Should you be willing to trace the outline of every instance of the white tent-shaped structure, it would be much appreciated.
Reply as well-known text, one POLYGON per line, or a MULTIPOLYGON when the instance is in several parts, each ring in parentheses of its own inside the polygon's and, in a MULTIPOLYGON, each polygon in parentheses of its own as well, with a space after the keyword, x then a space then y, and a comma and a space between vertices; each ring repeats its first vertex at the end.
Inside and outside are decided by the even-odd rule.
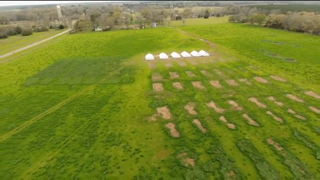
POLYGON ((146 61, 150 60, 154 60, 154 56, 153 55, 149 53, 149 55, 148 53, 145 57, 145 60, 148 60, 146 61))
POLYGON ((188 52, 184 51, 181 53, 182 58, 183 57, 191 57, 191 56, 188 52))
POLYGON ((168 59, 169 58, 167 54, 163 53, 160 53, 159 56, 160 59, 168 59))
POLYGON ((202 50, 198 52, 200 53, 199 54, 202 56, 209 56, 209 54, 203 50, 202 50))
POLYGON ((178 53, 174 52, 172 52, 171 55, 173 58, 181 58, 181 57, 178 53))
POLYGON ((196 51, 192 51, 191 54, 193 57, 200 57, 201 55, 196 51))

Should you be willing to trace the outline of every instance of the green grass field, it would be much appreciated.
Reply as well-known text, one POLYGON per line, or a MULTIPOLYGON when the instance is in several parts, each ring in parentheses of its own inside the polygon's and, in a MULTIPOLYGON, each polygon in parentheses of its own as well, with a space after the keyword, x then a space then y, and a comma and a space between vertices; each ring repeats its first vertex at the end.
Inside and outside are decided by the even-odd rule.
POLYGON ((34 32, 33 35, 29 36, 20 36, 22 35, 9 36, 8 38, 0 40, 0 55, 2 55, 13 51, 24 47, 33 43, 37 42, 55 35, 64 31, 65 30, 50 30, 47 32, 34 32))
POLYGON ((318 47, 319 37, 249 26, 223 23, 210 19, 211 25, 203 25, 206 20, 192 20, 184 27, 177 25, 172 28, 161 27, 153 29, 85 33, 64 36, 41 48, 11 60, 0 66, 2 74, 0 87, 1 103, 1 155, 2 163, 0 175, 3 179, 172 179, 319 179, 320 170, 319 115, 317 110, 312 111, 310 107, 319 108, 319 99, 305 93, 310 90, 319 94, 319 80, 317 76, 319 51, 311 50, 318 47), (156 54, 197 50, 206 50, 212 56, 174 60, 160 60, 146 62, 143 57, 148 53, 156 54), (180 137, 173 137, 169 129, 164 126, 168 123, 173 123, 180 137), (156 112, 159 107, 167 107, 170 113, 169 118, 156 112), (212 48, 202 41, 187 34, 195 35, 212 42, 216 48, 212 48), (206 130, 204 134, 192 121, 197 118, 206 130), (206 105, 211 101, 224 112, 219 113, 206 105), (189 103, 193 103, 196 114, 192 114, 184 107, 189 103), (242 114, 250 116, 259 126, 250 125, 242 114), (248 99, 253 97, 264 104, 264 108, 259 107, 248 99), (158 92, 152 89, 155 83, 161 83, 164 90, 158 92), (229 129, 226 123, 219 120, 222 116, 236 128, 229 129), (289 99, 288 94, 293 94, 304 101, 300 102, 289 99), (215 88, 209 81, 218 81, 222 88, 215 88), (273 74, 288 80, 284 82, 273 79, 273 74), (198 81, 204 86, 202 90, 191 84, 198 81), (271 96, 284 105, 280 106, 267 98, 271 96), (282 119, 283 123, 276 121, 267 111, 282 119), (269 83, 261 83, 254 78, 263 77, 269 83), (184 89, 177 89, 172 85, 178 81, 184 89), (235 101, 241 108, 233 108, 229 101, 235 101), (234 80, 238 86, 228 85, 229 80, 234 80), (180 77, 172 78, 169 74, 177 73, 180 77), (186 71, 192 72, 196 76, 190 77, 186 71), (176 28, 181 29, 187 33, 181 33, 176 28), (278 56, 268 56, 276 52, 278 56), (240 79, 246 79, 248 84, 240 79), (295 60, 284 60, 290 58, 295 60))

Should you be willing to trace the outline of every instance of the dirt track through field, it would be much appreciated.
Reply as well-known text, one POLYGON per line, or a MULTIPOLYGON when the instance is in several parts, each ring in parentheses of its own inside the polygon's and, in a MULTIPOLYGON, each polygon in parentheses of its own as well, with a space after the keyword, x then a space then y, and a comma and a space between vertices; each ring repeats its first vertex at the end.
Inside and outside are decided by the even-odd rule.
POLYGON ((173 86, 177 89, 182 90, 183 88, 182 84, 179 82, 173 82, 173 86))
POLYGON ((294 95, 290 94, 286 94, 286 97, 290 98, 292 100, 302 103, 305 101, 301 99, 294 95))
POLYGON ((222 86, 221 86, 219 81, 215 80, 217 81, 211 80, 213 81, 209 81, 209 82, 213 87, 218 88, 222 88, 222 86))
POLYGON ((169 72, 170 77, 171 79, 175 79, 180 78, 179 74, 176 72, 169 72))
POLYGON ((208 103, 205 104, 209 107, 212 108, 218 113, 223 113, 225 110, 216 106, 216 104, 212 101, 208 103))
POLYGON ((1 135, 0 141, 3 141, 9 138, 13 135, 17 133, 26 128, 45 116, 54 112, 73 100, 77 98, 85 93, 90 91, 94 89, 97 85, 101 84, 112 76, 118 73, 120 73, 118 72, 124 68, 122 67, 117 70, 102 78, 98 81, 88 87, 83 89, 77 93, 74 94, 68 98, 62 101, 56 105, 50 108, 34 117, 21 124, 21 125, 15 128, 2 136, 1 135))
POLYGON ((265 113, 273 117, 273 119, 277 121, 278 122, 283 123, 283 120, 280 118, 274 115, 272 112, 268 111, 265 113))
POLYGON ((194 119, 192 122, 197 125, 197 127, 203 132, 201 133, 206 133, 207 130, 203 127, 201 123, 198 119, 194 119))
POLYGON ((248 99, 250 101, 254 103, 260 108, 266 108, 266 105, 258 101, 256 98, 252 97, 248 99))
POLYGON ((242 78, 244 79, 239 79, 239 81, 244 83, 248 85, 252 85, 252 83, 248 81, 249 80, 242 78))
POLYGON ((235 80, 231 79, 226 79, 228 80, 225 80, 227 84, 229 84, 231 86, 239 86, 237 82, 235 80))
POLYGON ((269 82, 265 79, 261 77, 254 77, 255 80, 261 83, 267 83, 269 82))
POLYGON ((185 107, 184 105, 184 109, 186 109, 187 110, 189 114, 193 115, 197 115, 197 113, 194 109, 195 104, 190 102, 191 103, 188 103, 185 107))
POLYGON ((306 118, 302 116, 297 114, 296 112, 291 109, 288 109, 287 112, 293 115, 297 118, 301 120, 306 120, 306 118))
POLYGON ((275 80, 282 82, 286 82, 288 80, 285 79, 275 75, 271 75, 270 77, 275 80))
POLYGON ((167 120, 171 119, 171 114, 167 106, 163 107, 158 107, 157 110, 158 114, 162 116, 162 118, 167 120))
POLYGON ((312 91, 306 91, 305 94, 306 94, 313 97, 317 99, 320 99, 320 95, 312 91))
POLYGON ((267 99, 273 102, 277 105, 279 106, 283 106, 283 103, 278 101, 276 101, 276 99, 272 96, 268 97, 267 99))
POLYGON ((157 92, 159 92, 163 91, 163 87, 162 83, 154 83, 153 86, 153 90, 157 92))
POLYGON ((249 123, 250 125, 259 127, 260 125, 246 114, 243 114, 243 118, 244 118, 248 121, 248 125, 249 123))
POLYGON ((164 126, 167 127, 170 131, 171 135, 174 137, 180 137, 180 135, 178 131, 176 130, 175 126, 176 125, 172 123, 168 123, 164 126))
POLYGON ((309 109, 317 114, 320 114, 320 109, 317 108, 312 106, 309 106, 309 109))
POLYGON ((201 81, 193 81, 192 84, 195 88, 202 89, 202 90, 206 88, 203 86, 201 81))

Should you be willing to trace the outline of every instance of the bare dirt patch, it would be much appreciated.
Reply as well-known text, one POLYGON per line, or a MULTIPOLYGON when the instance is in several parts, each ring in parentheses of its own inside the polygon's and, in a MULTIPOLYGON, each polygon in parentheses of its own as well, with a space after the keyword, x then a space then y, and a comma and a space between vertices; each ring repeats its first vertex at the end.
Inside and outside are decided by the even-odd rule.
POLYGON ((234 124, 228 123, 227 122, 227 126, 229 129, 233 129, 234 130, 236 128, 234 124))
POLYGON ((163 87, 162 83, 154 83, 153 86, 153 90, 157 92, 159 92, 163 91, 163 87))
POLYGON ((234 101, 231 100, 227 102, 232 106, 231 109, 233 110, 242 111, 243 109, 243 107, 241 107, 234 101))
POLYGON ((269 76, 275 80, 282 82, 286 82, 287 80, 278 76, 274 75, 269 76))
POLYGON ((227 174, 227 178, 225 179, 237 179, 237 175, 233 172, 235 171, 229 171, 227 174))
POLYGON ((301 120, 306 120, 306 118, 300 115, 296 114, 295 117, 301 120))
POLYGON ((313 97, 317 99, 320 99, 320 95, 314 92, 310 91, 306 91, 305 94, 306 94, 313 97))
POLYGON ((171 80, 172 79, 180 78, 179 74, 176 72, 169 72, 171 80))
POLYGON ((179 63, 180 66, 186 66, 186 63, 181 61, 179 63))
POLYGON ((261 77, 254 77, 255 80, 262 83, 267 83, 269 82, 265 79, 261 77))
POLYGON ((213 87, 218 88, 222 88, 222 87, 219 82, 220 81, 215 80, 217 81, 211 80, 213 81, 209 81, 209 82, 213 87))
POLYGON ((213 75, 207 71, 203 70, 199 71, 205 76, 208 77, 212 77, 213 75))
POLYGON ((301 99, 294 95, 290 94, 286 94, 287 97, 295 101, 302 103, 305 101, 301 99))
POLYGON ((319 109, 315 107, 309 106, 309 109, 314 112, 318 114, 320 114, 320 109, 319 109))
POLYGON ((148 65, 150 69, 154 69, 158 67, 157 66, 155 63, 148 63, 148 65))
POLYGON ((268 138, 267 141, 268 144, 273 145, 276 149, 278 151, 282 151, 283 149, 279 144, 275 142, 270 138, 268 138))
POLYGON ((226 79, 228 80, 224 80, 231 86, 239 86, 237 82, 235 80, 231 79, 226 79))
POLYGON ((191 158, 187 157, 187 153, 183 152, 185 153, 181 153, 177 155, 177 158, 181 160, 182 160, 182 161, 185 166, 190 166, 188 165, 195 166, 195 160, 191 158))
POLYGON ((157 110, 158 114, 162 116, 163 119, 170 119, 171 118, 171 114, 167 106, 163 107, 158 107, 157 110))
POLYGON ((192 122, 197 125, 197 127, 203 132, 201 133, 206 133, 207 130, 203 127, 201 123, 198 119, 194 119, 192 122))
POLYGON ((172 63, 168 62, 167 62, 163 64, 167 67, 173 67, 172 63))
POLYGON ((199 89, 205 89, 205 88, 200 81, 193 81, 192 83, 194 87, 198 88, 199 89))
POLYGON ((152 76, 152 80, 154 81, 158 81, 163 79, 163 78, 160 74, 156 73, 155 72, 152 76))
POLYGON ((181 83, 179 82, 173 82, 173 86, 178 89, 181 90, 183 89, 183 87, 181 83))
POLYGON ((164 126, 167 127, 170 131, 171 135, 174 137, 180 137, 180 135, 178 131, 176 130, 175 126, 176 125, 172 123, 168 123, 164 126))
POLYGON ((187 76, 190 77, 196 77, 196 76, 193 72, 189 71, 186 71, 187 76))
POLYGON ((206 103, 207 106, 212 108, 218 113, 223 113, 225 110, 216 106, 216 104, 212 101, 208 103, 206 103))
POLYGON ((274 115, 272 112, 268 111, 265 113, 273 117, 273 119, 281 123, 283 123, 283 120, 280 118, 274 115))
POLYGON ((276 99, 272 96, 268 97, 267 99, 273 102, 277 105, 279 106, 283 106, 283 103, 278 101, 276 101, 276 99))
POLYGON ((250 101, 254 103, 260 108, 266 108, 266 105, 258 101, 256 98, 252 97, 248 99, 250 101))
POLYGON ((217 69, 214 69, 215 73, 220 77, 224 77, 226 75, 224 73, 217 69))
POLYGON ((259 127, 260 125, 246 114, 243 114, 243 118, 247 119, 247 120, 250 125, 259 127))
POLYGON ((194 115, 198 114, 197 113, 194 109, 195 104, 190 102, 185 106, 184 105, 184 109, 185 109, 190 113, 188 114, 194 115))
POLYGON ((224 116, 221 116, 220 115, 219 120, 225 123, 228 123, 225 117, 224 116))
POLYGON ((190 60, 190 62, 189 60, 190 64, 194 65, 198 65, 198 62, 194 60, 190 60))
POLYGON ((249 80, 242 78, 244 79, 239 79, 239 81, 244 83, 248 85, 252 85, 252 83, 248 81, 249 80))
POLYGON ((296 114, 296 112, 291 109, 288 109, 287 113, 288 112, 291 114, 296 114))

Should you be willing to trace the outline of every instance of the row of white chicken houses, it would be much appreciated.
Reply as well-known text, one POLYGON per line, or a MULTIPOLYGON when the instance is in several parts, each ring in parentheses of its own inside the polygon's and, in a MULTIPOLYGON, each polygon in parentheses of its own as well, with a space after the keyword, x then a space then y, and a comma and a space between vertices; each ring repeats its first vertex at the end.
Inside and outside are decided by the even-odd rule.
MULTIPOLYGON (((171 55, 172 58, 179 58, 183 57, 185 58, 190 57, 194 57, 209 56, 209 54, 203 50, 202 50, 198 52, 197 51, 193 51, 189 54, 188 52, 184 51, 181 53, 181 55, 175 52, 172 52, 171 55)), ((155 59, 153 55, 149 53, 145 56, 145 60, 153 60, 155 59)), ((164 53, 160 53, 159 56, 160 59, 169 59, 169 56, 168 55, 164 53)))

